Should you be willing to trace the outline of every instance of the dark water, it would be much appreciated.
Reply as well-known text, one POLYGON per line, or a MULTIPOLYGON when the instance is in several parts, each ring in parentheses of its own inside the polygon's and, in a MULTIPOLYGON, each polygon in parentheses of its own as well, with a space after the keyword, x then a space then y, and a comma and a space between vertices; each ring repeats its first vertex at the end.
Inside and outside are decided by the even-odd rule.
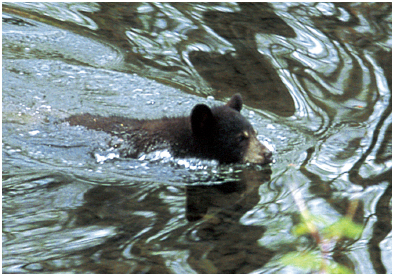
POLYGON ((301 193, 310 212, 332 223, 347 213, 350 201, 360 200, 353 220, 365 227, 359 240, 343 239, 329 250, 333 260, 359 273, 392 273, 392 105, 392 50, 391 3, 255 3, 200 4, 174 3, 3 3, 3 84, 2 105, 3 221, 2 264, 4 273, 74 272, 81 273, 297 273, 306 271, 282 264, 278 261, 287 252, 318 248, 313 239, 291 235, 291 229, 301 219, 289 187, 294 184, 301 193), (191 159, 174 159, 166 152, 159 152, 134 159, 122 159, 111 145, 117 142, 106 134, 68 125, 58 121, 74 113, 87 112, 103 115, 112 114, 142 118, 187 114, 196 103, 204 102, 210 104, 226 101, 233 93, 241 93, 246 104, 242 114, 251 121, 263 142, 275 150, 275 163, 267 167, 233 165, 221 166, 214 162, 191 159))

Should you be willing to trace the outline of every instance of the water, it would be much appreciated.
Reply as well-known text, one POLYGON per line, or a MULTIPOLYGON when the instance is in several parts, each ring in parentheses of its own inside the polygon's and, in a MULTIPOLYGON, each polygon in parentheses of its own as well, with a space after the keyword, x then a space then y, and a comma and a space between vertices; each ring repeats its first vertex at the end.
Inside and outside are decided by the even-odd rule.
POLYGON ((304 271, 279 263, 280 257, 289 252, 317 246, 312 239, 291 235, 291 229, 301 219, 288 184, 297 186, 310 212, 332 223, 346 214, 351 200, 360 200, 353 219, 366 227, 358 240, 345 239, 332 249, 333 259, 358 273, 391 273, 392 164, 391 69, 391 3, 224 3, 4 3, 3 8, 3 142, 2 147, 3 175, 3 272, 8 273, 194 273, 298 273, 304 271), (95 114, 150 118, 188 114, 194 105, 201 102, 213 105, 225 101, 235 93, 242 93, 245 104, 242 114, 250 120, 262 141, 274 150, 275 163, 266 167, 241 165, 219 166, 216 162, 173 158, 166 152, 157 152, 135 159, 120 158, 115 146, 118 140, 104 133, 71 126, 61 120, 72 114, 87 112, 95 114))

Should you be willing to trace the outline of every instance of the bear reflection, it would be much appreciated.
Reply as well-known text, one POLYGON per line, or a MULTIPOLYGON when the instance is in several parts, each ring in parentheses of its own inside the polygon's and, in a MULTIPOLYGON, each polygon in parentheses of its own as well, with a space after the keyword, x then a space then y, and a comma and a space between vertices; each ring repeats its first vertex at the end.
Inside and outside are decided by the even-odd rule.
POLYGON ((240 209, 248 210, 258 203, 259 199, 258 189, 261 184, 270 180, 271 170, 269 166, 262 171, 256 170, 251 168, 242 170, 237 177, 240 179, 237 181, 231 181, 218 185, 190 185, 186 186, 186 219, 191 222, 199 220, 206 215, 209 209, 228 208, 232 206, 242 205, 240 209))
POLYGON ((243 169, 237 176, 239 181, 230 181, 223 184, 210 186, 204 185, 186 186, 186 217, 189 222, 201 220, 189 230, 190 254, 187 261, 191 267, 200 273, 249 273, 264 266, 273 257, 274 252, 260 245, 258 241, 265 233, 266 227, 258 225, 243 225, 240 221, 243 215, 260 202, 259 187, 265 184, 270 179, 271 169, 267 167, 260 170, 252 168, 243 169))

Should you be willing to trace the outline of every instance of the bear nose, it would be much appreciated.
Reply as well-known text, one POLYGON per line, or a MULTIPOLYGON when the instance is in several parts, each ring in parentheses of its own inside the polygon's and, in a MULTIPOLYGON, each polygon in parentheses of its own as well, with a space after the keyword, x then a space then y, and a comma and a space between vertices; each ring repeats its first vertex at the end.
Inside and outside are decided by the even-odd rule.
POLYGON ((265 161, 265 163, 271 163, 272 161, 272 153, 271 151, 267 151, 263 154, 265 161))

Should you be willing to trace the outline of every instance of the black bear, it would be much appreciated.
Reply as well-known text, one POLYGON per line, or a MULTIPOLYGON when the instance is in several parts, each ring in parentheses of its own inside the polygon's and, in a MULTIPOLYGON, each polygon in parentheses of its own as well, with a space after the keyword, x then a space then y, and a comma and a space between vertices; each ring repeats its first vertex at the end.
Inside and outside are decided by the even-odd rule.
POLYGON ((211 108, 203 104, 197 104, 192 110, 191 115, 186 117, 165 118, 150 120, 139 120, 116 116, 105 117, 88 114, 70 116, 66 121, 71 125, 80 125, 90 129, 105 131, 120 138, 126 143, 128 148, 126 156, 135 158, 142 153, 147 153, 157 150, 168 149, 174 157, 192 157, 216 160, 222 163, 249 163, 266 164, 272 162, 272 153, 257 139, 255 131, 252 126, 240 113, 243 103, 240 95, 236 93, 227 104, 211 108))

